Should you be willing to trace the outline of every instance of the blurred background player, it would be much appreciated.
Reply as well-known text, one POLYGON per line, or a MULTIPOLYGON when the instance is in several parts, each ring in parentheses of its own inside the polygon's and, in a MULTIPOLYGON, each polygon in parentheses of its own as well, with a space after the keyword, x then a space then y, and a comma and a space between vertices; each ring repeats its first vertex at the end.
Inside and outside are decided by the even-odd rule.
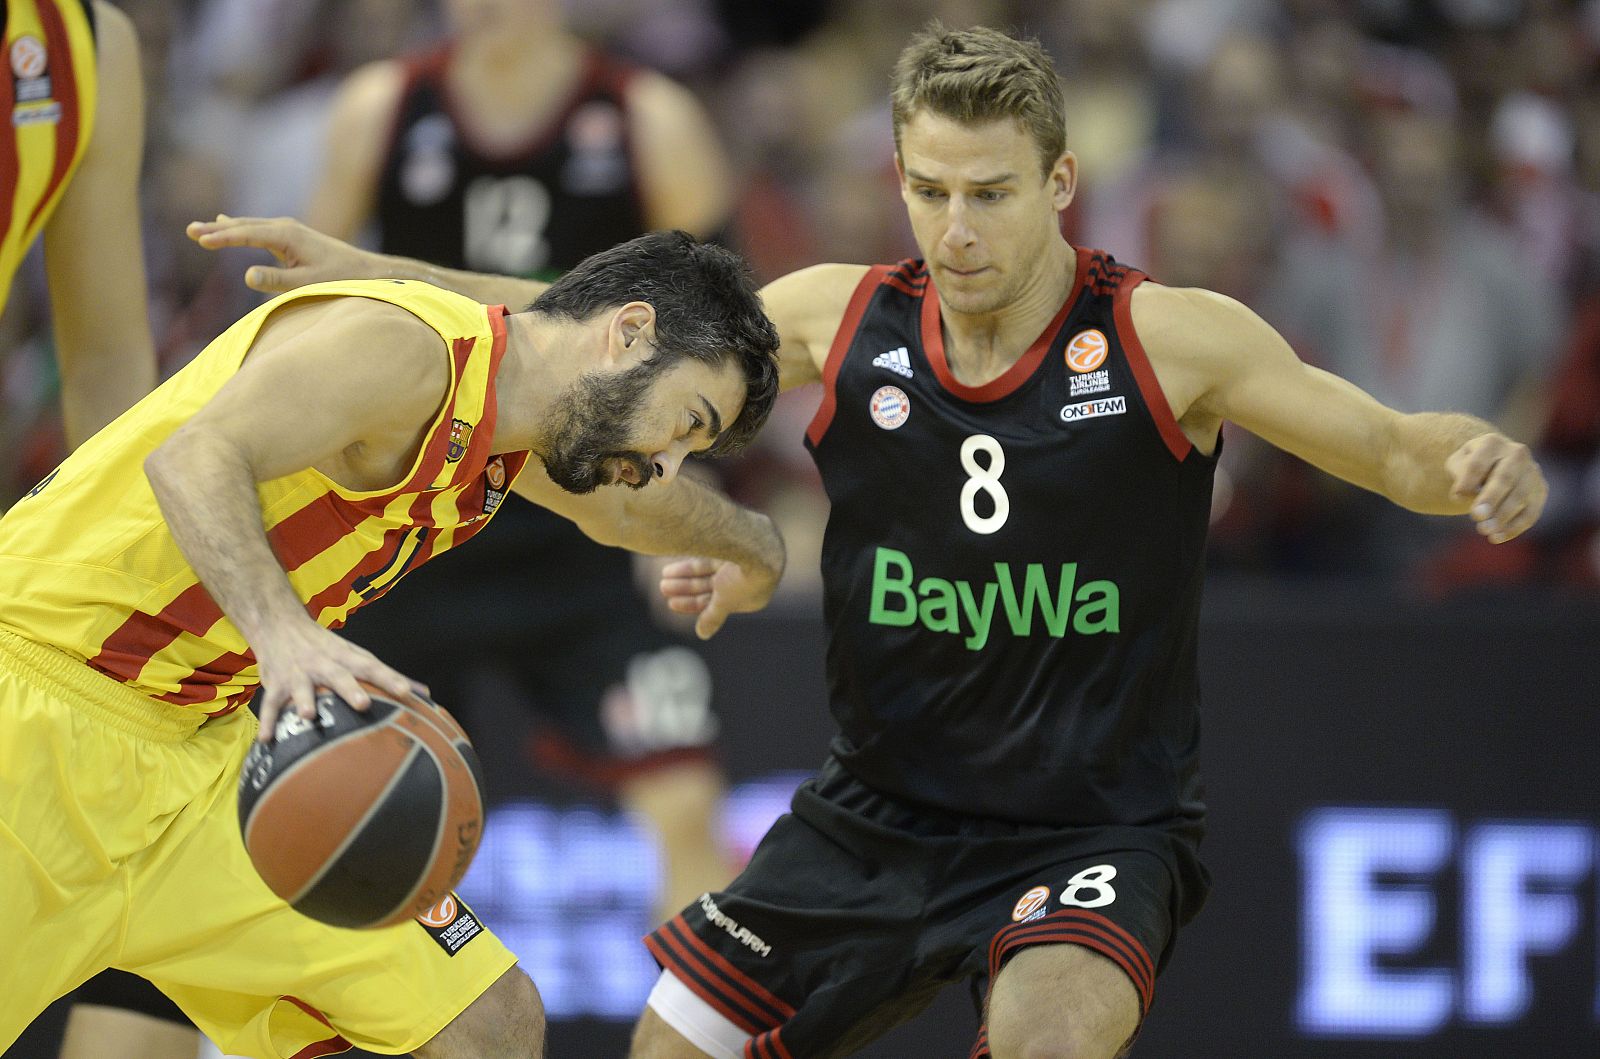
POLYGON ((4 8, 10 120, 0 146, 0 309, 6 305, 14 275, 41 231, 52 314, 54 350, 68 445, 82 442, 149 391, 155 383, 155 359, 146 310, 145 277, 141 248, 138 184, 143 144, 143 100, 137 38, 125 14, 98 0, 17 0, 4 8))
MULTIPOLYGON (((352 73, 333 101, 323 176, 309 207, 310 223, 342 238, 354 238, 372 221, 382 250, 453 268, 551 279, 588 255, 649 230, 679 227, 703 238, 715 234, 727 216, 732 194, 727 166, 709 121, 688 91, 662 76, 612 59, 564 30, 555 0, 450 0, 444 5, 452 37, 432 48, 399 60, 372 63, 352 73)), ((708 670, 697 654, 654 624, 627 553, 595 544, 559 518, 520 502, 507 507, 475 556, 445 565, 394 598, 394 613, 360 624, 352 636, 369 649, 403 655, 437 694, 471 721, 473 700, 498 697, 532 704, 541 722, 528 749, 544 769, 616 795, 623 806, 646 815, 661 836, 664 868, 658 909, 670 909, 725 881, 732 871, 713 831, 724 783, 708 752, 716 731, 708 670), (473 634, 447 646, 422 632, 440 606, 469 620, 473 634), (535 660, 525 649, 530 641, 546 646, 535 660)))

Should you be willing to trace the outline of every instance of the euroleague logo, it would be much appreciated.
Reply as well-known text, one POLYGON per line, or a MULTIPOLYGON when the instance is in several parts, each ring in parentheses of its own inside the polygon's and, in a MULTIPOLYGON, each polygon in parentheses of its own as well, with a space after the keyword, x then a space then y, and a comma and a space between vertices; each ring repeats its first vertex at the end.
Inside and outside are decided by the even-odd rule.
POLYGON ((9 56, 11 68, 16 77, 24 79, 38 78, 45 73, 48 63, 48 54, 45 46, 36 36, 25 35, 16 39, 12 44, 9 56))
POLYGON ((496 490, 504 489, 506 482, 506 473, 503 458, 497 457, 486 466, 486 477, 489 488, 496 490))
POLYGON ((1074 372, 1081 374, 1092 371, 1103 364, 1108 354, 1108 342, 1104 333, 1097 329, 1089 329, 1075 335, 1066 348, 1064 356, 1067 364, 1074 372))
POLYGON ((1036 886, 1028 891, 1019 898, 1014 907, 1012 918, 1014 922, 1021 922, 1028 919, 1035 918, 1040 914, 1050 899, 1050 889, 1045 886, 1036 886))
POLYGON ((445 898, 417 916, 417 920, 426 927, 441 928, 448 926, 456 919, 459 909, 457 901, 453 894, 447 894, 445 898))
POLYGON ((873 392, 869 405, 870 416, 877 425, 886 430, 894 430, 904 425, 909 416, 909 399, 906 393, 896 386, 886 385, 873 392))

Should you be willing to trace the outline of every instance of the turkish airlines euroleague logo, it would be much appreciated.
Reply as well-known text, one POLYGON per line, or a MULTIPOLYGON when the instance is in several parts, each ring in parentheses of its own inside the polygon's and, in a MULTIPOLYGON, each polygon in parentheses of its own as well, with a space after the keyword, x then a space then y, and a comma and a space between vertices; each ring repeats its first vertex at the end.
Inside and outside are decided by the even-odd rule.
POLYGON ((1065 351, 1065 362, 1075 372, 1081 374, 1092 371, 1103 364, 1108 354, 1108 342, 1104 333, 1097 329, 1091 329, 1080 332, 1072 338, 1065 351))
POLYGON ((456 918, 459 908, 458 903, 453 894, 447 894, 445 898, 424 912, 417 916, 418 921, 427 927, 441 928, 449 926, 456 918))
POLYGON ((1050 896, 1050 888, 1043 886, 1036 886, 1028 891, 1019 899, 1014 907, 1012 917, 1015 923, 1037 917, 1048 901, 1050 896))
POLYGON ((447 894, 443 899, 416 917, 418 922, 448 956, 453 956, 470 941, 484 933, 484 929, 472 911, 453 894, 447 894))

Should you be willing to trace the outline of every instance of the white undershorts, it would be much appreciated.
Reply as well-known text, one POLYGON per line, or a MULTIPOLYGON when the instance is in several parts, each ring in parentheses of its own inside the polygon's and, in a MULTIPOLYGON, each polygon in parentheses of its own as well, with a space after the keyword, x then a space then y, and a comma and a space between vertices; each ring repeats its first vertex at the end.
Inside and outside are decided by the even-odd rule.
POLYGON ((648 998, 647 1005, 690 1043, 714 1059, 743 1059, 745 1045, 750 1035, 721 1014, 669 971, 663 971, 648 998))

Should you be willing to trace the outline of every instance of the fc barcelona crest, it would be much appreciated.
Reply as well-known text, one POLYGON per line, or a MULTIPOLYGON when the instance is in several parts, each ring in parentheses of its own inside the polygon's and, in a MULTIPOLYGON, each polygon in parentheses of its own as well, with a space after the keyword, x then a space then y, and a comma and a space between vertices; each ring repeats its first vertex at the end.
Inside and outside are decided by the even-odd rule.
POLYGON ((447 453, 447 462, 451 463, 458 462, 464 455, 469 447, 473 430, 473 425, 463 420, 453 418, 451 422, 450 437, 447 453))

